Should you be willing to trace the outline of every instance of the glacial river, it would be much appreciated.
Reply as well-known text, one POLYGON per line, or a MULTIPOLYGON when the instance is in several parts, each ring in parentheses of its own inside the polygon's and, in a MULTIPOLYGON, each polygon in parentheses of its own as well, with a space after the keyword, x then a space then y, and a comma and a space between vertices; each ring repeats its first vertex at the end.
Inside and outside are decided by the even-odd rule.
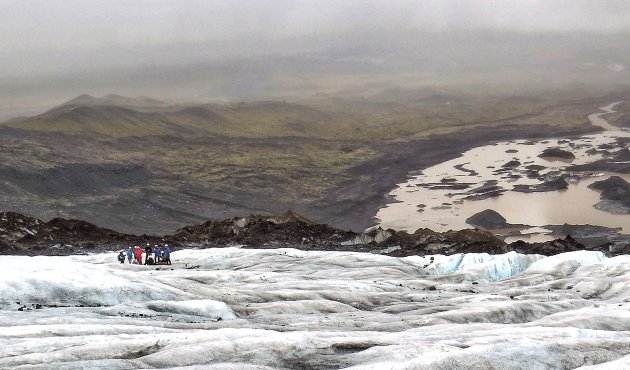
MULTIPOLYGON (((601 133, 572 139, 560 138, 535 141, 519 140, 500 142, 472 149, 457 158, 426 169, 397 186, 389 195, 396 201, 378 210, 376 217, 381 227, 412 231, 424 227, 439 231, 470 228, 465 219, 488 208, 497 211, 510 223, 536 226, 565 224, 587 224, 621 228, 623 233, 630 233, 630 216, 626 214, 614 214, 596 209, 594 205, 600 201, 600 193, 587 187, 593 182, 606 179, 611 175, 617 175, 630 182, 630 174, 591 173, 586 176, 569 177, 569 186, 567 190, 530 193, 512 191, 515 185, 534 185, 542 183, 539 179, 527 177, 528 167, 539 166, 541 176, 551 177, 566 173, 571 165, 590 163, 603 158, 601 154, 592 153, 601 146, 618 145, 617 138, 630 136, 630 132, 611 125, 602 117, 612 112, 616 103, 612 103, 589 115, 590 122, 607 130, 601 133), (479 200, 469 200, 469 190, 488 184, 488 180, 506 190, 500 196, 479 200), (560 148, 573 153, 575 157, 573 161, 557 158, 543 158, 537 157, 547 148, 560 148), (439 189, 446 183, 469 184, 468 188, 459 190, 439 189), (519 165, 512 167, 503 167, 507 162, 518 161, 519 165)), ((542 240, 550 238, 539 230, 524 231, 523 239, 542 240)))

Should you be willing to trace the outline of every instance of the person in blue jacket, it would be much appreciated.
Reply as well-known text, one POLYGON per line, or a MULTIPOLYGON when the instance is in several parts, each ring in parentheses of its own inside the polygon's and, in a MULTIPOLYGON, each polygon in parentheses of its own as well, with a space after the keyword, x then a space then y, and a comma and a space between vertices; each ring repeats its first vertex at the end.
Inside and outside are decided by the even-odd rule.
POLYGON ((133 251, 131 247, 127 250, 127 252, 126 253, 129 265, 130 263, 131 265, 133 258, 133 251))
POLYGON ((171 265, 171 261, 170 256, 171 250, 168 244, 166 244, 163 251, 164 253, 164 262, 165 262, 169 265, 171 265))
POLYGON ((158 264, 159 264, 161 259, 161 249, 159 245, 157 245, 154 247, 155 263, 158 264))

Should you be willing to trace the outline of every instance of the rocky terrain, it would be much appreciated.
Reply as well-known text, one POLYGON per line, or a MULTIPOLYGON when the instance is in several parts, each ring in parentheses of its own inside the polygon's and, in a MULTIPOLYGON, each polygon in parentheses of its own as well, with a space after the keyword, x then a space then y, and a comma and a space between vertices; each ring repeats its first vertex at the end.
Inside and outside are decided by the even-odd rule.
MULTIPOLYGON (((466 219, 466 223, 479 229, 488 231, 499 237, 505 237, 510 236, 514 237, 523 236, 522 231, 533 228, 548 235, 565 236, 574 242, 590 248, 598 248, 602 246, 608 246, 610 251, 614 253, 624 253, 630 243, 630 235, 620 233, 622 228, 614 228, 592 225, 573 225, 569 224, 555 225, 547 225, 536 227, 529 225, 508 223, 506 219, 499 213, 491 209, 486 209, 466 219)), ((539 246, 545 243, 538 243, 539 246)))
POLYGON ((610 155, 608 155, 604 158, 588 164, 572 166, 570 170, 577 171, 602 171, 626 174, 630 173, 630 151, 627 147, 630 141, 626 140, 618 139, 616 145, 622 149, 610 155))
POLYGON ((602 200, 595 206, 600 209, 615 213, 630 214, 630 183, 618 176, 611 176, 606 180, 598 181, 590 185, 591 188, 601 191, 601 196, 602 200))
POLYGON ((351 251, 372 253, 395 256, 404 256, 436 254, 479 253, 501 254, 513 251, 520 253, 549 255, 580 250, 600 251, 608 255, 630 253, 630 244, 610 248, 611 244, 605 241, 601 244, 585 246, 570 236, 545 243, 526 243, 521 241, 507 244, 490 232, 477 229, 469 229, 439 233, 428 229, 419 229, 412 233, 389 229, 373 228, 363 233, 340 230, 324 224, 317 224, 293 212, 289 211, 279 216, 252 215, 218 221, 214 220, 184 227, 164 236, 130 235, 99 227, 83 221, 56 218, 47 222, 12 212, 0 213, 0 254, 33 255, 68 255, 112 251, 146 243, 168 243, 177 248, 206 248, 242 245, 248 248, 261 249, 290 247, 305 250, 351 251))
POLYGON ((528 227, 525 225, 517 225, 508 223, 506 219, 501 215, 497 212, 491 209, 487 209, 473 215, 466 219, 466 223, 475 227, 481 228, 487 230, 493 230, 506 229, 519 228, 528 227))
POLYGON ((81 254, 100 251, 118 249, 142 242, 154 242, 161 241, 158 237, 145 235, 139 236, 124 234, 83 221, 72 219, 55 218, 46 222, 38 219, 13 212, 0 212, 0 254, 56 255, 81 254))
POLYGON ((569 151, 558 148, 548 148, 543 151, 538 157, 550 159, 553 158, 553 159, 557 158, 571 161, 575 159, 575 155, 569 151))

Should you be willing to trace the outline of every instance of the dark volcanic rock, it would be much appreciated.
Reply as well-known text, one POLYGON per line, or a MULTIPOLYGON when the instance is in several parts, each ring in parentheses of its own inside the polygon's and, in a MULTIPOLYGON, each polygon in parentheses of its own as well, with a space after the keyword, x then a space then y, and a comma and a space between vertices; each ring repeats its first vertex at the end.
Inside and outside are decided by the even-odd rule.
POLYGON ((616 255, 630 254, 630 243, 623 245, 617 247, 613 249, 611 247, 611 254, 616 255))
POLYGON ((537 157, 544 158, 559 158, 569 160, 574 160, 576 156, 572 153, 568 151, 558 148, 547 148, 537 157))
POLYGON ((58 255, 114 250, 128 247, 141 242, 148 242, 155 243, 161 239, 154 236, 137 236, 119 233, 110 229, 102 228, 84 221, 56 218, 47 222, 13 212, 0 212, 0 254, 35 254, 58 255))
POLYGON ((569 170, 576 171, 602 171, 620 173, 626 174, 630 173, 630 150, 626 148, 614 154, 610 157, 586 164, 573 166, 569 170))
POLYGON ((630 183, 627 182, 619 176, 611 176, 606 180, 598 181, 590 185, 589 188, 601 191, 601 197, 603 200, 596 205, 596 208, 614 213, 621 214, 630 213, 630 183))
MULTIPOLYGON (((582 250, 587 250, 590 249, 578 242, 570 236, 568 236, 564 239, 558 239, 551 241, 539 243, 527 243, 520 240, 509 244, 507 248, 511 251, 514 251, 518 253, 530 254, 555 255, 553 254, 582 250)), ((596 247, 591 250, 598 250, 596 247)), ((606 253, 609 251, 605 248, 606 253)))
POLYGON ((611 176, 606 180, 598 181, 590 185, 589 184, 589 188, 595 189, 600 191, 603 198, 611 200, 616 200, 624 202, 626 204, 630 205, 630 183, 618 176, 611 176))
POLYGON ((490 198, 495 197, 500 195, 507 190, 497 185, 498 182, 495 180, 490 180, 483 185, 476 188, 472 189, 467 192, 469 195, 464 199, 473 200, 481 200, 490 198))
MULTIPOLYGON (((421 229, 412 234, 398 233, 390 238, 387 242, 395 241, 401 247, 387 254, 393 256, 423 255, 432 254, 478 253, 501 254, 513 251, 525 254, 540 254, 548 256, 572 251, 585 250, 600 251, 610 256, 609 244, 590 247, 585 246, 569 236, 564 239, 560 239, 539 243, 530 243, 519 241, 509 244, 504 243, 490 232, 476 229, 470 229, 440 233, 436 233, 426 229, 421 229)), ((621 254, 625 250, 622 246, 614 254, 621 254)))
POLYGON ((616 161, 630 161, 630 149, 626 148, 625 148, 616 153, 614 157, 616 161))
POLYGON ((568 182, 563 178, 561 177, 556 179, 544 182, 544 183, 536 185, 516 185, 513 187, 513 191, 521 192, 525 193, 542 192, 555 191, 560 190, 564 190, 568 188, 568 182))
POLYGON ((402 256, 436 254, 473 253, 505 253, 505 243, 490 232, 476 229, 467 229, 456 231, 449 231, 442 233, 438 233, 428 229, 418 229, 412 235, 404 232, 398 232, 390 237, 383 245, 396 245, 401 247, 386 254, 393 256, 402 256))
POLYGON ((507 223, 505 218, 495 211, 490 209, 486 209, 466 219, 466 223, 470 225, 488 230, 489 229, 496 229, 508 227, 511 225, 507 223))
POLYGON ((0 240, 2 240, 6 243, 13 243, 23 238, 28 235, 36 234, 43 223, 43 221, 14 212, 2 212, 0 215, 0 240))
POLYGON ((442 182, 438 183, 428 183, 420 184, 419 186, 434 190, 464 190, 470 188, 471 184, 469 183, 446 182, 442 182))
POLYGON ((527 168, 526 169, 533 171, 537 171, 537 172, 547 168, 547 167, 540 165, 529 165, 525 167, 527 168))
POLYGON ((527 178, 532 179, 536 179, 536 178, 540 177, 540 173, 536 171, 527 171, 527 178))
POLYGON ((39 234, 45 233, 47 237, 54 239, 57 238, 73 238, 78 240, 82 240, 90 238, 95 239, 113 239, 121 234, 117 232, 109 229, 99 227, 90 223, 84 221, 72 219, 55 218, 50 221, 43 224, 39 230, 39 234))
MULTIPOLYGON (((81 253, 110 251, 146 243, 166 242, 175 247, 223 247, 236 244, 243 244, 250 248, 271 248, 290 247, 306 250, 328 250, 366 252, 402 256, 434 254, 473 253, 505 253, 513 250, 522 253, 539 253, 548 255, 588 248, 569 237, 551 242, 530 244, 523 242, 507 244, 490 232, 477 229, 469 229, 440 233, 427 229, 419 229, 411 234, 404 231, 376 228, 362 234, 336 229, 324 224, 317 224, 290 211, 280 216, 252 215, 244 218, 235 218, 187 226, 162 238, 155 236, 137 236, 119 233, 77 220, 56 219, 46 222, 15 213, 0 213, 0 254, 23 254, 64 255, 81 253)), ((500 224, 502 217, 486 212, 490 219, 500 224)), ((609 253, 607 245, 589 248, 609 253)), ((624 251, 623 245, 619 244, 617 250, 624 251)))
POLYGON ((622 228, 610 228, 602 226, 592 225, 574 225, 565 223, 561 225, 546 225, 542 227, 545 229, 550 230, 552 235, 556 235, 563 236, 570 235, 580 243, 588 247, 597 247, 611 242, 616 243, 622 242, 629 237, 626 235, 620 234, 622 228))
POLYGON ((471 176, 475 176, 479 174, 475 171, 470 169, 468 169, 463 166, 470 163, 463 163, 465 164, 460 164, 453 166, 455 168, 463 172, 465 172, 469 174, 471 176))
POLYGON ((471 195, 464 198, 464 199, 469 200, 474 200, 472 201, 479 200, 483 200, 500 196, 505 192, 504 188, 499 190, 486 192, 481 194, 471 195))
POLYGON ((517 167, 521 165, 521 162, 517 160, 512 160, 502 165, 503 168, 513 168, 517 167))
POLYGON ((189 225, 166 237, 181 243, 192 244, 243 244, 253 247, 263 247, 273 245, 292 246, 316 243, 324 248, 333 244, 339 244, 358 235, 352 232, 339 230, 323 224, 317 224, 290 211, 280 216, 273 216, 253 215, 243 218, 235 218, 218 221, 211 220, 199 225, 189 225))
POLYGON ((598 146, 597 148, 601 150, 608 150, 615 149, 615 145, 609 143, 605 143, 598 146))
POLYGON ((4 240, 0 240, 0 255, 19 254, 19 247, 13 244, 9 244, 8 242, 4 240))

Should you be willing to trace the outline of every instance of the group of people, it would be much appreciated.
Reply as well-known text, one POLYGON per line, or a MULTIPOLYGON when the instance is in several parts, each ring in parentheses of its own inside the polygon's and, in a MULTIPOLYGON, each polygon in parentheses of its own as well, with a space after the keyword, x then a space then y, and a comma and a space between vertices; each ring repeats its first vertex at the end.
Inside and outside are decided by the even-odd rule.
POLYGON ((150 265, 159 264, 166 264, 171 265, 170 255, 171 251, 169 244, 165 244, 162 246, 156 243, 153 248, 148 242, 143 250, 138 246, 129 247, 128 251, 121 250, 118 256, 119 263, 124 263, 126 258, 130 264, 150 265), (144 264, 143 261, 143 254, 144 256, 144 264))

